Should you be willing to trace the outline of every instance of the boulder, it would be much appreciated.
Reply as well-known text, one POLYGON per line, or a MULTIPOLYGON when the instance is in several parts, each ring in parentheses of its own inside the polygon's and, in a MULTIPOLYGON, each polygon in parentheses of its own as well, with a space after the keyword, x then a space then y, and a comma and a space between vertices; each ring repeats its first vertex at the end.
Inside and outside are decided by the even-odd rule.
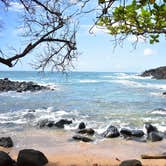
POLYGON ((119 166, 142 166, 142 163, 138 160, 134 160, 136 159, 132 160, 126 160, 121 162, 119 166))
POLYGON ((41 128, 46 127, 52 128, 50 127, 64 128, 64 125, 68 125, 72 123, 72 121, 71 120, 63 119, 62 119, 57 122, 52 121, 52 120, 45 119, 40 121, 39 121, 37 125, 38 126, 41 128))
POLYGON ((79 135, 74 135, 72 138, 75 140, 79 141, 88 142, 92 142, 93 140, 91 138, 79 135))
POLYGON ((161 141, 163 138, 159 132, 151 131, 153 132, 150 132, 147 139, 152 142, 154 142, 161 141))
POLYGON ((151 78, 160 79, 166 79, 166 66, 162 66, 164 67, 160 67, 153 69, 147 70, 140 75, 144 77, 151 76, 153 77, 151 78))
POLYGON ((32 149, 23 149, 25 150, 21 150, 18 155, 17 162, 17 166, 43 166, 48 163, 48 159, 46 157, 42 152, 32 149))
POLYGON ((118 130, 115 126, 109 126, 107 129, 102 135, 107 138, 113 138, 121 136, 120 135, 119 131, 118 130))
POLYGON ((0 140, 0 146, 8 148, 11 147, 13 147, 13 142, 11 138, 12 137, 1 137, 0 140))
POLYGON ((70 120, 64 119, 62 119, 60 120, 54 124, 55 127, 60 128, 64 128, 64 125, 68 125, 72 123, 72 121, 70 120))
POLYGON ((78 129, 85 129, 86 127, 85 123, 83 122, 81 122, 78 127, 78 129))
POLYGON ((128 129, 124 128, 123 127, 120 131, 120 134, 125 137, 131 137, 132 135, 132 131, 128 129))
POLYGON ((132 130, 131 133, 133 137, 140 137, 144 136, 144 132, 141 130, 132 130))
POLYGON ((14 163, 10 156, 6 153, 6 152, 0 151, 0 166, 14 166, 14 163))
POLYGON ((77 133, 90 135, 94 135, 95 131, 91 128, 87 128, 89 129, 82 129, 77 131, 77 133))
POLYGON ((158 131, 156 127, 149 123, 145 123, 145 128, 147 131, 148 136, 150 132, 157 132, 158 131))
POLYGON ((39 128, 48 127, 52 127, 54 123, 54 121, 50 121, 47 119, 46 119, 39 121, 37 124, 37 126, 41 127, 39 128))

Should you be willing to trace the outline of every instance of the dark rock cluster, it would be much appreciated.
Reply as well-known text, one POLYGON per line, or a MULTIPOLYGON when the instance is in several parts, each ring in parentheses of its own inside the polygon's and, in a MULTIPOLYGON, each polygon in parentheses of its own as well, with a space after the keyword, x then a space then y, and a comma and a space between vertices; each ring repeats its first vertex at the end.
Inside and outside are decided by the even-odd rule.
POLYGON ((140 75, 144 77, 151 76, 153 77, 151 78, 160 79, 166 79, 166 66, 162 66, 164 67, 160 67, 153 69, 147 70, 140 75))
POLYGON ((51 128, 52 127, 60 128, 64 128, 65 125, 69 125, 73 123, 72 122, 71 120, 63 119, 62 119, 57 122, 48 120, 49 119, 46 119, 39 121, 37 125, 38 126, 41 128, 47 127, 51 128))
MULTIPOLYGON (((157 128, 151 124, 150 123, 146 123, 145 125, 146 133, 145 133, 141 130, 133 130, 126 128, 121 128, 120 131, 117 127, 113 126, 112 125, 107 128, 106 131, 101 134, 102 137, 107 138, 115 138, 120 136, 124 138, 125 139, 129 140, 133 140, 141 142, 151 141, 152 142, 161 141, 164 137, 163 133, 159 132, 157 128)), ((83 123, 82 121, 79 125, 77 130, 76 131, 77 135, 74 135, 73 138, 75 140, 77 140, 85 142, 90 142, 94 140, 94 136, 92 139, 92 136, 96 133, 94 132, 96 131, 91 128, 86 128, 86 126, 83 127, 85 127, 84 129, 80 129, 80 125, 81 127, 83 123)))
POLYGON ((22 81, 24 82, 14 81, 12 81, 7 78, 3 78, 5 79, 0 79, 0 92, 16 91, 17 92, 31 91, 31 92, 43 90, 48 90, 51 88, 47 88, 49 87, 39 85, 31 81, 29 82, 22 81))
POLYGON ((17 162, 12 159, 6 152, 0 151, 0 166, 43 166, 47 164, 48 163, 48 159, 46 157, 42 152, 32 149, 25 149, 20 151, 17 158, 17 162))

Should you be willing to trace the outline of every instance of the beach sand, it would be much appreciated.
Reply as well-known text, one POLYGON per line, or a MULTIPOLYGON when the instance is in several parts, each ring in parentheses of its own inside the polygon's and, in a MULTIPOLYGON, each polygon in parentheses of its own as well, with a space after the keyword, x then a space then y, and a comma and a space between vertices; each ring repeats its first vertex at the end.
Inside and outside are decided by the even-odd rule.
POLYGON ((33 129, 27 130, 22 132, 12 133, 12 138, 14 143, 14 147, 9 149, 1 148, 1 150, 8 152, 12 158, 17 159, 18 151, 26 148, 39 150, 43 152, 47 157, 49 161, 48 166, 114 166, 118 165, 121 161, 129 159, 137 159, 142 161, 143 165, 148 166, 166 166, 166 160, 141 160, 141 154, 157 154, 161 153, 166 152, 166 140, 158 142, 152 143, 148 142, 148 143, 139 142, 128 140, 124 140, 121 138, 101 140, 92 143, 88 143, 72 141, 71 139, 74 134, 74 132, 65 131, 61 130, 40 130, 33 129))

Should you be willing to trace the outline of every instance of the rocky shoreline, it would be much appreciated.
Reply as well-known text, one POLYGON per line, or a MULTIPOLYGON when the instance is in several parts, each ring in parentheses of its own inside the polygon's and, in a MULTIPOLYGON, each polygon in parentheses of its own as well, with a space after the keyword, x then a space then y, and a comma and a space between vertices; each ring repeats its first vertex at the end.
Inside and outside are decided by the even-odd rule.
MULTIPOLYGON (((103 133, 99 135, 95 130, 91 128, 87 128, 85 123, 83 122, 82 121, 79 125, 77 130, 75 131, 76 135, 73 136, 72 139, 78 141, 89 142, 93 142, 95 138, 95 136, 100 136, 101 138, 105 138, 109 139, 114 138, 121 137, 128 140, 130 139, 131 140, 142 142, 148 142, 146 141, 155 142, 160 141, 164 139, 166 133, 161 132, 154 126, 150 123, 145 123, 146 134, 143 130, 132 130, 127 128, 123 128, 119 129, 115 126, 110 125, 103 133)), ((36 125, 40 128, 51 128, 55 127, 56 128, 63 129, 64 127, 64 125, 68 125, 72 124, 72 121, 67 119, 62 119, 57 122, 51 121, 47 120, 49 119, 45 119, 41 121, 36 125)))
MULTIPOLYGON (((147 70, 143 72, 140 76, 145 77, 152 77, 152 79, 163 80, 165 80, 166 78, 166 66, 162 66, 164 67, 160 67, 152 69, 147 70)), ((166 92, 163 92, 162 95, 165 96, 166 96, 166 92)))
POLYGON ((7 78, 3 78, 5 79, 0 79, 0 92, 4 92, 13 91, 19 92, 22 93, 20 92, 30 91, 32 92, 44 90, 54 90, 49 87, 40 85, 39 85, 31 81, 29 82, 21 81, 23 82, 17 81, 12 81, 7 78))
MULTIPOLYGON (((139 141, 144 142, 153 142, 160 141, 164 139, 164 133, 161 133, 156 127, 149 123, 145 123, 145 125, 146 133, 145 133, 141 130, 132 130, 124 128, 119 129, 114 126, 110 126, 100 135, 102 138, 109 139, 114 139, 116 138, 121 137, 126 140, 135 140, 137 137, 139 141)), ((3 151, 0 151, 0 165, 7 166, 43 166, 49 163, 49 158, 46 157, 44 153, 35 149, 21 149, 18 154, 16 161, 12 159, 9 154, 3 151)), ((75 130, 76 136, 75 134, 72 138, 73 141, 82 141, 86 143, 87 142, 93 142, 97 135, 97 132, 93 129, 92 128, 88 128, 84 122, 81 122, 75 130)), ((45 128, 43 127, 51 128, 55 127, 61 130, 64 128, 64 125, 69 125, 73 122, 71 121, 66 119, 62 119, 56 122, 52 121, 51 122, 47 121, 46 121, 36 124, 41 128, 45 128)), ((119 160, 119 166, 143 166, 142 161, 134 159, 135 160, 119 160)), ((0 138, 0 146, 7 148, 14 146, 12 139, 9 137, 2 137, 4 138, 0 138)), ((162 159, 166 158, 166 156, 164 153, 159 155, 154 155, 144 154, 140 156, 143 159, 148 159, 152 158, 157 159, 162 159)))
POLYGON ((164 67, 160 67, 148 70, 144 71, 140 76, 145 77, 150 77, 150 76, 154 79, 166 79, 166 66, 162 66, 164 67))

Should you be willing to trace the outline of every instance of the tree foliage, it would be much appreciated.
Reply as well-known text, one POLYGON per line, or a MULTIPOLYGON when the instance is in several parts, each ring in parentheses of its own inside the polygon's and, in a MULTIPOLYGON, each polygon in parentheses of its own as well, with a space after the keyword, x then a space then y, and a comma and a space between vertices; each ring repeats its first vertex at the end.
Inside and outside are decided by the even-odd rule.
MULTIPOLYGON (((11 51, 4 52, 3 48, 0 48, 0 63, 12 67, 21 59, 34 51, 35 53, 33 60, 36 59, 35 68, 44 70, 45 68, 49 67, 53 70, 55 69, 63 71, 72 66, 73 59, 77 58, 77 45, 76 34, 78 29, 76 20, 81 18, 80 14, 84 14, 93 11, 93 7, 87 11, 83 10, 88 6, 91 6, 91 0, 16 0, 0 0, 0 9, 11 7, 12 2, 19 3, 22 7, 22 18, 21 25, 24 32, 23 37, 27 41, 24 46, 18 52, 15 48, 11 55, 11 51), (37 51, 40 53, 36 56, 37 51)), ((138 40, 141 35, 148 40, 151 44, 159 42, 161 35, 166 35, 166 0, 98 0, 98 6, 97 10, 98 14, 96 25, 106 28, 109 32, 110 35, 114 36, 116 40, 120 41, 127 38, 130 35, 134 35, 138 40)))
POLYGON ((159 42, 159 38, 162 34, 166 35, 166 0, 133 0, 129 1, 125 0, 118 1, 112 0, 99 0, 99 4, 102 8, 102 12, 99 16, 97 21, 97 25, 99 26, 106 27, 111 35, 116 36, 114 37, 120 36, 121 39, 125 39, 128 35, 134 35, 138 38, 139 36, 143 36, 144 38, 148 39, 151 44, 158 42, 159 42))

